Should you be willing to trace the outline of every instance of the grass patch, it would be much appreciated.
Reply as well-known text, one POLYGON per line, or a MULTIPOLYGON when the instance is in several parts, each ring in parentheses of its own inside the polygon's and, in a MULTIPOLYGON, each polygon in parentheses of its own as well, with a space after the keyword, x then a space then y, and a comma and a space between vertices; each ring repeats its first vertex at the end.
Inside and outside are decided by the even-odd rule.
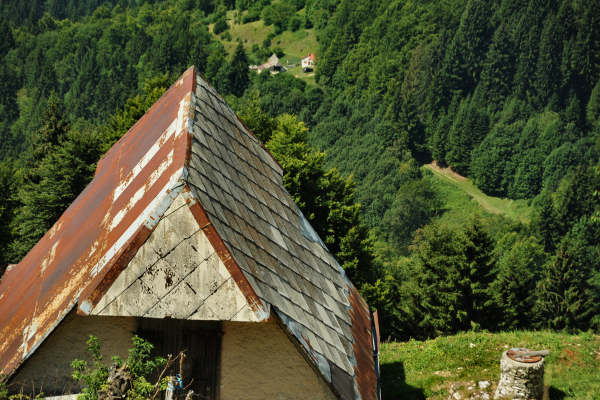
POLYGON ((600 392, 600 336, 587 333, 576 335, 543 331, 539 332, 523 331, 503 333, 480 333, 470 332, 424 341, 382 343, 380 358, 383 398, 387 400, 402 399, 446 399, 456 391, 465 399, 478 393, 488 393, 492 399, 499 379, 499 363, 502 352, 511 347, 525 347, 533 349, 549 349, 552 353, 545 359, 545 374, 544 379, 550 399, 597 399, 600 392), (488 380, 491 384, 487 389, 479 389, 478 382, 488 380))
POLYGON ((429 164, 423 167, 432 172, 432 177, 434 185, 437 189, 445 203, 444 207, 447 211, 442 218, 452 221, 464 221, 466 217, 473 214, 473 212, 482 210, 489 214, 499 214, 524 223, 529 223, 533 212, 533 207, 527 204, 527 200, 514 200, 490 196, 486 195, 469 180, 447 169, 441 169, 433 165, 429 164))
POLYGON ((284 60, 292 62, 298 62, 310 53, 317 53, 318 47, 316 36, 313 29, 299 29, 297 32, 285 31, 273 38, 272 42, 272 46, 277 47, 281 47, 285 53, 284 60))
MULTIPOLYGON (((286 73, 291 73, 297 78, 304 80, 310 85, 316 86, 314 72, 308 73, 303 72, 300 65, 300 60, 310 53, 318 54, 318 48, 319 48, 314 29, 300 29, 294 32, 287 30, 276 36, 271 41, 271 48, 280 47, 285 53, 281 60, 282 64, 297 64, 297 66, 289 69, 286 73)), ((256 44, 261 47, 263 42, 274 29, 274 26, 265 26, 264 21, 260 20, 244 24, 234 24, 234 15, 235 11, 227 11, 227 20, 229 27, 228 33, 231 37, 231 40, 224 39, 225 32, 215 37, 222 42, 228 54, 232 55, 236 47, 239 39, 241 40, 248 55, 251 54, 252 47, 256 44)), ((210 24, 208 30, 212 32, 214 24, 210 24)), ((302 8, 298 13, 300 15, 304 12, 302 8)), ((259 63, 265 62, 266 60, 259 60, 259 63)))
POLYGON ((261 20, 256 21, 244 24, 234 24, 232 19, 228 19, 229 29, 229 33, 231 36, 231 41, 223 40, 220 36, 219 38, 230 55, 233 54, 239 40, 241 40, 247 53, 250 53, 254 44, 261 46, 263 42, 273 30, 273 26, 265 26, 263 21, 261 20))

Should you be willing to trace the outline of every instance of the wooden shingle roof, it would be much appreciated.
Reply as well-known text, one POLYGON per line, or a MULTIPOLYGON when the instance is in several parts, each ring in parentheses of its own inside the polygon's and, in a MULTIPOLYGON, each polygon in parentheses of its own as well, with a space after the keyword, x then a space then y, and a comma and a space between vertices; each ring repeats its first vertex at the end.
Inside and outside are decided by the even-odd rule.
POLYGON ((197 220, 210 229, 217 242, 223 246, 220 256, 257 314, 263 316, 276 315, 307 357, 340 397, 346 399, 377 399, 376 364, 373 356, 374 328, 368 307, 284 188, 281 167, 216 92, 192 67, 110 151, 99 165, 96 178, 75 202, 55 226, 59 234, 46 235, 31 252, 43 256, 34 258, 29 255, 0 281, 0 339, 11 337, 11 346, 0 345, 0 360, 4 373, 11 373, 52 330, 77 302, 80 313, 88 313, 94 302, 119 273, 127 261, 149 234, 176 193, 188 189, 193 199, 189 207, 197 220), (16 304, 18 298, 36 293, 18 292, 14 283, 21 277, 30 281, 39 269, 44 254, 55 253, 51 262, 63 265, 54 282, 63 282, 43 291, 46 304, 62 295, 60 306, 44 320, 37 320, 34 335, 30 335, 40 300, 16 311, 7 309, 7 304, 16 304), (65 229, 73 232, 71 213, 89 213, 99 207, 97 237, 86 235, 77 256, 55 248, 64 242, 52 241, 65 229), (101 192, 114 200, 115 192, 152 193, 144 206, 123 204, 119 210, 111 203, 88 197, 102 175, 111 171, 119 176, 101 192), (120 226, 121 221, 129 221, 123 230, 132 232, 128 237, 119 236, 100 246, 97 240, 120 226), (148 140, 146 131, 156 129, 152 143, 138 148, 128 147, 148 140), (168 191, 153 190, 155 181, 171 182, 168 191), (110 164, 111 156, 127 167, 115 170, 110 164), (22 331, 23 335, 11 335, 4 327, 9 325, 22 331), (148 121, 163 121, 161 127, 148 128, 148 121), (172 161, 166 165, 154 159, 158 156, 172 161), (121 159, 128 156, 128 150, 136 155, 125 163, 121 159), (165 133, 174 128, 172 135, 165 139, 165 133), (144 174, 147 165, 154 165, 153 169, 144 174), (26 352, 16 351, 24 343, 26 352), (154 211, 143 213, 152 206, 154 211))

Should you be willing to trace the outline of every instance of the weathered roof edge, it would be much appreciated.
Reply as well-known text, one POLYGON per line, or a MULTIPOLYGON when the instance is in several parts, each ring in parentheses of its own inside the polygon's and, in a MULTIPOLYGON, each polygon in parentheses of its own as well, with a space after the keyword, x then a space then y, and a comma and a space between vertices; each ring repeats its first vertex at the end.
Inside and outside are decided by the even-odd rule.
POLYGON ((187 184, 183 192, 184 198, 192 214, 219 257, 229 272, 237 286, 246 298, 250 307, 257 315, 258 321, 265 321, 269 319, 270 315, 270 306, 262 302, 256 293, 254 289, 242 271, 234 257, 231 253, 211 222, 206 212, 198 200, 193 194, 187 184))
POLYGON ((193 66, 186 71, 134 126, 109 150, 98 164, 94 178, 45 235, 21 261, 5 275, 0 283, 2 290, 0 294, 0 336, 4 339, 0 343, 1 373, 11 375, 44 341, 80 300, 83 292, 96 277, 143 241, 144 234, 160 217, 165 201, 163 194, 181 185, 183 158, 176 152, 177 129, 181 130, 184 110, 189 114, 189 102, 185 108, 185 97, 191 98, 194 87, 191 81, 196 78, 193 66), (158 163, 159 172, 147 178, 144 167, 158 163), (84 235, 77 240, 63 240, 66 233, 84 235), (163 154, 159 149, 168 139, 172 144, 163 154), (141 197, 130 197, 142 185, 141 197), (114 166, 121 166, 115 181, 114 166), (153 150, 157 157, 143 152, 153 150), (149 148, 154 142, 156 149, 149 148), (133 154, 133 158, 125 156, 133 154))

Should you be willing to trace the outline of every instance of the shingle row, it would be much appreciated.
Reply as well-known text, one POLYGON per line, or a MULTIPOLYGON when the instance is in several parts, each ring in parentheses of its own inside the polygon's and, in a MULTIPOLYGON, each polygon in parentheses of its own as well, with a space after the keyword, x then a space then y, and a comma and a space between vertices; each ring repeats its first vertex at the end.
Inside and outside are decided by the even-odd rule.
POLYGON ((190 161, 188 182, 213 224, 260 298, 271 305, 301 326, 301 335, 315 351, 351 375, 355 374, 346 279, 336 261, 323 245, 310 239, 302 229, 303 217, 284 187, 281 169, 255 137, 245 129, 228 106, 200 78, 195 97, 192 151, 190 161))

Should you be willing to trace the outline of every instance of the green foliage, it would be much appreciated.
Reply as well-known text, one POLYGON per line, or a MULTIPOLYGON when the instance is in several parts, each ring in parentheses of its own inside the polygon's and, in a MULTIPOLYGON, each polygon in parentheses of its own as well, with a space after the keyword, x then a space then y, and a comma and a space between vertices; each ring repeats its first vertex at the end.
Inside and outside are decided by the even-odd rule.
POLYGON ((600 322, 600 271, 600 240, 600 225, 592 219, 582 218, 564 237, 558 246, 556 255, 547 262, 542 272, 542 277, 538 287, 539 296, 536 305, 537 314, 540 319, 540 326, 554 329, 583 330, 591 328, 598 329, 600 322))
POLYGON ((227 23, 226 17, 224 15, 216 21, 213 28, 213 33, 218 34, 219 34, 227 30, 229 27, 227 23))
POLYGON ((5 194, 0 199, 0 277, 1 277, 8 263, 11 261, 8 255, 8 246, 11 240, 10 221, 12 220, 16 204, 15 193, 17 190, 16 183, 14 179, 15 168, 12 162, 8 161, 0 162, 0 193, 5 194))
POLYGON ((586 109, 586 115, 587 121, 591 126, 595 126, 600 124, 600 78, 592 90, 586 109))
POLYGON ((290 31, 297 31, 302 25, 302 19, 298 16, 294 16, 290 18, 288 22, 288 27, 290 31))
POLYGON ((289 23, 289 19, 294 15, 296 11, 295 7, 291 4, 287 2, 278 2, 264 8, 262 12, 262 18, 264 21, 265 25, 274 25, 275 29, 275 33, 280 33, 287 28, 289 23))
POLYGON ((307 136, 307 129, 304 124, 291 115, 283 115, 277 118, 276 127, 266 145, 284 169, 284 184, 308 220, 343 267, 351 280, 359 287, 364 283, 374 281, 374 275, 371 245, 366 227, 360 223, 360 205, 354 201, 354 185, 351 179, 345 179, 334 169, 326 170, 324 166, 324 153, 313 152, 306 142, 307 136))
POLYGON ((4 400, 8 399, 8 390, 4 376, 0 376, 0 400, 4 400))
POLYGON ((414 268, 413 301, 411 305, 421 317, 419 324, 420 335, 427 337, 482 326, 487 326, 491 323, 485 305, 488 300, 488 287, 493 278, 494 259, 491 254, 493 246, 492 240, 482 228, 479 220, 475 219, 459 233, 445 226, 436 224, 429 225, 416 233, 413 250, 415 256, 411 268, 414 268))
POLYGON ((441 203, 436 193, 429 180, 411 180, 401 185, 395 198, 391 206, 385 213, 382 219, 381 228, 388 243, 394 246, 399 253, 406 253, 414 232, 428 223, 437 214, 441 207, 441 203))
POLYGON ((268 142, 270 139, 272 134, 276 127, 276 121, 268 116, 262 109, 260 103, 260 95, 258 90, 253 90, 249 95, 245 97, 243 104, 238 105, 238 115, 240 118, 257 137, 264 143, 268 142))
MULTIPOLYGON (((113 368, 120 368, 123 364, 132 378, 132 386, 127 395, 127 399, 138 400, 150 398, 155 389, 159 386, 164 389, 165 382, 161 381, 152 385, 148 380, 157 370, 165 365, 166 361, 163 357, 152 357, 151 352, 155 346, 136 335, 132 337, 133 347, 129 349, 128 358, 124 361, 117 357, 112 358, 113 368)), ((87 344, 91 359, 91 365, 87 360, 74 359, 71 364, 73 378, 81 383, 83 387, 82 393, 79 397, 85 400, 94 400, 98 398, 99 391, 106 389, 110 370, 104 362, 100 348, 100 344, 97 337, 90 335, 87 344)))
POLYGON ((496 196, 506 196, 514 173, 514 167, 511 162, 515 145, 518 140, 518 135, 520 131, 520 124, 505 125, 500 123, 495 125, 492 131, 479 145, 472 153, 472 158, 470 170, 475 183, 483 191, 488 194, 496 196))
POLYGON ((232 93, 237 96, 241 96, 249 84, 250 80, 249 78, 248 61, 242 42, 239 41, 231 60, 231 70, 229 78, 231 90, 232 93))
POLYGON ((448 144, 450 149, 446 155, 446 160, 451 167, 462 175, 470 175, 471 151, 485 138, 489 131, 489 117, 484 109, 480 108, 475 99, 467 100, 461 102, 456 117, 448 135, 448 144))
POLYGON ((106 385, 109 374, 109 369, 103 362, 103 356, 100 350, 100 345, 97 337, 91 335, 86 343, 91 357, 91 364, 85 360, 76 359, 71 362, 71 367, 73 371, 72 375, 74 379, 80 382, 83 386, 82 393, 80 396, 83 400, 96 400, 98 397, 98 392, 106 385))
POLYGON ((494 254, 497 259, 495 277, 489 288, 490 298, 487 304, 488 312, 493 313, 498 329, 505 330, 523 329, 530 326, 535 318, 534 307, 537 296, 536 285, 540 277, 542 265, 547 257, 543 249, 534 236, 521 237, 515 232, 509 232, 497 242, 494 254))
POLYGON ((142 94, 128 99, 122 109, 113 114, 101 128, 104 143, 101 151, 105 152, 128 131, 161 96, 166 90, 169 85, 169 81, 167 75, 159 75, 150 79, 143 85, 142 94))

